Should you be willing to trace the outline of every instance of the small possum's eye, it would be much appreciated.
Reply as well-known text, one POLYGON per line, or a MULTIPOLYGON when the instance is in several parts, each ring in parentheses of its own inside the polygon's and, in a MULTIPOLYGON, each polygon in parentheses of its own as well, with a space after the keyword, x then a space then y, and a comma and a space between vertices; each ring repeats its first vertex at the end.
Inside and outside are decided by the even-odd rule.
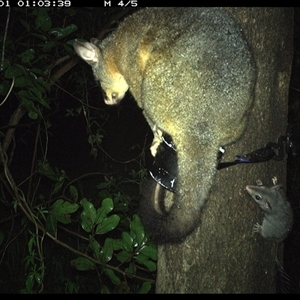
POLYGON ((111 96, 113 100, 117 99, 118 95, 117 93, 112 93, 111 96))
POLYGON ((263 198, 259 195, 255 195, 255 199, 257 200, 261 200, 263 198))

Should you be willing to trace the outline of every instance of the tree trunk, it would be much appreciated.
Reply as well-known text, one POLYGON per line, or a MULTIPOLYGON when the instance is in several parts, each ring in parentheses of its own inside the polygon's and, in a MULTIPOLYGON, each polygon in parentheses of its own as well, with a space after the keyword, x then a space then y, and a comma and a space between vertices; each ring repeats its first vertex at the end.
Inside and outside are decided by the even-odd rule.
MULTIPOLYGON (((197 230, 188 237, 184 243, 177 245, 167 245, 159 247, 158 271, 156 293, 275 293, 275 260, 276 256, 275 245, 272 241, 263 239, 260 235, 251 233, 254 223, 262 221, 262 213, 257 205, 250 197, 244 189, 247 184, 254 185, 259 178, 265 185, 272 185, 272 177, 276 176, 279 183, 285 185, 286 171, 286 160, 280 161, 271 160, 266 162, 253 164, 240 164, 218 171, 213 189, 206 206, 202 213, 202 220, 197 230)), ((287 124, 287 108, 288 92, 292 61, 293 17, 293 10, 289 8, 229 8, 228 10, 240 25, 252 49, 258 73, 255 95, 255 103, 250 115, 249 122, 245 134, 238 142, 226 148, 226 152, 222 161, 233 161, 236 155, 246 154, 264 146, 269 142, 276 142, 280 136, 285 135, 287 124)))

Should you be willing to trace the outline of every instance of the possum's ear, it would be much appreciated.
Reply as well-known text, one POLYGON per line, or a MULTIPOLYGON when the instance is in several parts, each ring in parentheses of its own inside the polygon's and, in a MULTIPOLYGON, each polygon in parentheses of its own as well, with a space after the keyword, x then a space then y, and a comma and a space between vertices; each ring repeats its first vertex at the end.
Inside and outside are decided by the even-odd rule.
POLYGON ((272 186, 271 189, 277 191, 282 189, 283 188, 281 184, 277 184, 279 185, 272 186))
POLYGON ((95 45, 99 45, 100 44, 100 40, 99 40, 96 38, 92 38, 91 37, 90 42, 95 45))
POLYGON ((89 64, 93 67, 94 67, 99 63, 101 55, 101 51, 97 46, 92 43, 86 42, 74 42, 73 46, 77 54, 89 64))

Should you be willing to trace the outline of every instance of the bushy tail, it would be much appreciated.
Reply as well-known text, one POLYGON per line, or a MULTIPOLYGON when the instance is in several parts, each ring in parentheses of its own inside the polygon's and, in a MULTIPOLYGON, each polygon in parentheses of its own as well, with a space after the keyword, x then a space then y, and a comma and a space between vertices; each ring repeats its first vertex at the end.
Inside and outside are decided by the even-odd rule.
POLYGON ((151 179, 146 184, 140 204, 139 213, 140 217, 148 232, 159 244, 172 243, 179 243, 197 227, 200 223, 200 217, 201 211, 208 197, 216 171, 217 157, 216 148, 211 149, 197 149, 197 159, 185 155, 181 157, 178 154, 178 175, 176 193, 166 192, 164 188, 151 179), (173 197, 173 204, 168 212, 164 211, 160 206, 160 202, 168 200, 173 197))

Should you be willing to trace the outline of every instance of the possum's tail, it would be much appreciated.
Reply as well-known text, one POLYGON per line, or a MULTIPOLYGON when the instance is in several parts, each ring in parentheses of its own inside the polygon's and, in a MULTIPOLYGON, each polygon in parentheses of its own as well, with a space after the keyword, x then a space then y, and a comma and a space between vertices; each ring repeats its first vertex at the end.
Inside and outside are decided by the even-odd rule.
POLYGON ((178 175, 176 193, 166 192, 166 190, 150 178, 144 190, 140 204, 139 213, 142 221, 150 235, 160 244, 171 243, 179 243, 199 225, 201 212, 208 197, 216 171, 217 159, 217 151, 218 147, 198 146, 198 147, 185 151, 178 152, 178 175), (166 203, 170 198, 174 202, 169 210, 161 209, 162 202, 166 203))

